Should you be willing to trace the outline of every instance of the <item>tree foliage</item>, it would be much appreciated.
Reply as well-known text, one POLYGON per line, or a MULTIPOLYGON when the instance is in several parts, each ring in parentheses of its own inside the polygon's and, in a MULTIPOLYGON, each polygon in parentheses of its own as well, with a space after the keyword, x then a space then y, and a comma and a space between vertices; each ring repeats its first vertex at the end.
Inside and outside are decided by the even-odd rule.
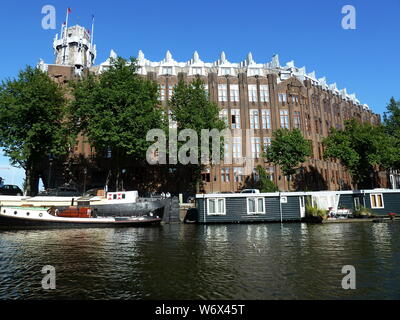
POLYGON ((256 169, 259 177, 257 188, 263 193, 277 192, 280 190, 279 189, 270 178, 266 172, 266 170, 260 165, 258 165, 256 169))
POLYGON ((309 142, 304 139, 300 130, 296 129, 292 130, 284 129, 278 129, 273 134, 271 145, 267 150, 265 156, 268 162, 273 163, 281 167, 283 174, 288 177, 294 175, 301 164, 304 163, 311 153, 311 148, 309 142))
POLYGON ((26 176, 26 186, 25 190, 30 196, 38 193, 38 183, 41 163, 51 154, 54 158, 67 154, 69 149, 74 143, 75 135, 70 124, 64 91, 42 71, 28 66, 20 71, 17 79, 9 79, 2 82, 0 89, 0 147, 4 148, 5 155, 10 158, 12 165, 25 168, 26 176))
POLYGON ((353 119, 346 122, 344 130, 331 129, 330 134, 323 142, 325 147, 324 156, 327 159, 339 159, 342 164, 348 169, 352 177, 353 183, 358 186, 360 184, 364 185, 370 180, 370 176, 374 173, 375 168, 390 169, 398 160, 399 152, 396 146, 396 139, 392 136, 386 135, 384 126, 372 126, 370 123, 362 124, 353 119))
MULTIPOLYGON (((173 95, 169 102, 169 108, 172 114, 172 119, 176 121, 178 130, 191 129, 196 132, 200 143, 201 131, 206 129, 209 130, 217 129, 219 131, 226 129, 225 122, 219 118, 219 114, 220 110, 218 105, 210 101, 204 85, 200 78, 197 78, 190 83, 185 83, 184 81, 180 81, 174 90, 173 95)), ((198 154, 198 161, 199 165, 191 166, 191 172, 194 182, 199 181, 202 167, 200 164, 202 159, 200 151, 198 154)), ((209 149, 211 150, 212 146, 212 142, 210 140, 209 149)))
POLYGON ((120 164, 123 159, 128 159, 143 161, 146 157, 146 152, 151 143, 146 140, 146 134, 150 129, 164 128, 162 110, 159 106, 158 95, 158 84, 142 77, 137 73, 138 67, 135 59, 131 58, 129 62, 120 57, 112 61, 112 66, 97 77, 91 75, 80 81, 72 84, 74 96, 71 107, 77 126, 88 139, 89 143, 95 148, 98 154, 111 153, 112 160, 115 164, 112 171, 116 179, 116 189, 120 189, 120 164))

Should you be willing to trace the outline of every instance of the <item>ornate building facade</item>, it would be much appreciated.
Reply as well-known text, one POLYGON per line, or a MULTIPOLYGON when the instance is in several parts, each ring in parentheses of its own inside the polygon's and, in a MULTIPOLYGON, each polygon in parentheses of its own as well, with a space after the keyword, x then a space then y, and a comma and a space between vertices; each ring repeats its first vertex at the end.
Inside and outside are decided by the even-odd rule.
MULTIPOLYGON (((281 190, 295 189, 308 190, 339 190, 351 188, 351 180, 347 171, 336 161, 327 161, 323 159, 323 147, 322 142, 332 127, 339 129, 343 128, 345 120, 353 118, 375 125, 381 123, 380 115, 374 114, 368 106, 357 100, 356 95, 347 93, 346 89, 339 89, 335 83, 329 85, 325 77, 317 78, 315 72, 307 73, 305 67, 298 68, 293 60, 281 66, 278 55, 273 55, 272 60, 264 63, 256 63, 250 52, 244 61, 236 63, 230 62, 223 51, 216 62, 203 62, 196 51, 188 62, 176 62, 168 50, 163 61, 155 62, 146 59, 141 50, 137 56, 140 75, 158 82, 160 90, 160 104, 168 111, 168 101, 173 93, 174 86, 181 80, 191 82, 196 76, 202 79, 209 94, 209 98, 220 106, 220 115, 232 132, 232 138, 228 148, 232 158, 231 163, 214 166, 204 171, 202 176, 205 192, 219 192, 236 191, 249 186, 258 179, 255 168, 259 165, 263 166, 271 178, 281 190), (262 152, 270 145, 273 131, 280 128, 299 128, 312 147, 312 155, 308 161, 302 165, 300 172, 291 182, 291 187, 279 168, 268 163, 262 158, 262 152)), ((112 50, 109 59, 98 65, 94 65, 96 50, 90 35, 83 33, 78 25, 67 29, 62 40, 57 37, 54 41, 56 64, 45 64, 42 60, 38 66, 48 72, 49 76, 62 83, 83 76, 86 72, 100 73, 109 68, 111 59, 118 55, 112 50)), ((80 137, 75 152, 89 157, 92 151, 84 137, 80 137)), ((376 180, 377 186, 386 187, 387 181, 385 173, 380 173, 376 180)))

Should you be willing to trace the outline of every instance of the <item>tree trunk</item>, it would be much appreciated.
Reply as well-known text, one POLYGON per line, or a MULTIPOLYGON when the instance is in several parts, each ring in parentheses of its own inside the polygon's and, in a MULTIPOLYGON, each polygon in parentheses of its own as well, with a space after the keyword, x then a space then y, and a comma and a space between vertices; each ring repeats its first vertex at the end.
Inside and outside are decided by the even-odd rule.
POLYGON ((32 164, 28 166, 27 165, 26 174, 25 172, 26 178, 26 180, 24 194, 28 196, 35 196, 38 194, 39 180, 39 176, 38 172, 34 169, 32 164))

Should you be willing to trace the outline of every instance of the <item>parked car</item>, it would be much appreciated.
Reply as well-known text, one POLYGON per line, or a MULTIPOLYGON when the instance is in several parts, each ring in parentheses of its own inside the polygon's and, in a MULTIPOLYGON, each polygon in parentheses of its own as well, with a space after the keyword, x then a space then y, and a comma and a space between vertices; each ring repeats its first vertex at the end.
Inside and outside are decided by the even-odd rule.
POLYGON ((255 194, 256 193, 260 193, 260 190, 256 189, 245 189, 240 192, 241 193, 251 193, 255 194))
POLYGON ((0 187, 0 195, 5 195, 18 196, 22 196, 23 194, 22 190, 17 186, 15 185, 2 185, 4 186, 0 187))
POLYGON ((76 188, 68 186, 61 186, 63 187, 59 187, 52 189, 48 189, 45 191, 39 193, 39 196, 52 196, 69 197, 80 196, 83 194, 76 189, 76 188))

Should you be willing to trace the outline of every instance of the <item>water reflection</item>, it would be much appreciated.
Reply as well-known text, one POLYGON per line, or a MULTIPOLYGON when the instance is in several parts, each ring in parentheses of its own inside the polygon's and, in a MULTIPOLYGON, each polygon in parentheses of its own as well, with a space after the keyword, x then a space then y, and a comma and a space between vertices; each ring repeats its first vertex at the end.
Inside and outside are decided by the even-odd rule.
POLYGON ((400 284, 399 267, 400 257, 399 236, 400 222, 381 224, 366 223, 317 225, 293 224, 205 225, 167 225, 157 228, 25 231, 0 232, 0 299, 26 298, 119 299, 336 299, 366 299, 399 298, 398 288, 400 284), (57 290, 49 292, 41 289, 41 267, 49 264, 55 266, 57 274, 57 290), (357 291, 346 291, 341 288, 341 267, 349 264, 355 266, 357 271, 357 291))

